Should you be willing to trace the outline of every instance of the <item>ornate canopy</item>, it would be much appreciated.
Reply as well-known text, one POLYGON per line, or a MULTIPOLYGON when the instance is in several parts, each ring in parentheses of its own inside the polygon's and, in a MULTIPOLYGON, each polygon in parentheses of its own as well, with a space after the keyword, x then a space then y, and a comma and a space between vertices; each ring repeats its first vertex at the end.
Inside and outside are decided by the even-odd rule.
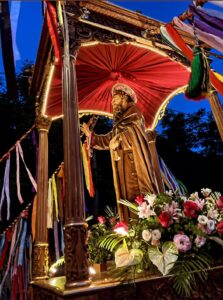
MULTIPOLYGON (((71 51, 77 53, 76 66, 79 113, 91 113, 112 116, 111 99, 111 90, 113 85, 118 82, 126 83, 135 91, 139 100, 137 104, 144 115, 147 128, 151 129, 155 127, 161 112, 172 97, 183 90, 188 81, 190 72, 185 58, 163 44, 159 32, 160 22, 102 1, 96 0, 93 5, 91 1, 83 1, 67 4, 71 51)), ((62 113, 62 69, 61 65, 52 60, 52 49, 47 27, 45 23, 42 35, 39 52, 31 89, 37 95, 42 113, 53 118, 61 117, 62 113), (39 72, 43 67, 45 71, 42 78, 39 72), (42 89, 37 92, 38 80, 42 89)), ((186 41, 192 43, 187 36, 186 41)))

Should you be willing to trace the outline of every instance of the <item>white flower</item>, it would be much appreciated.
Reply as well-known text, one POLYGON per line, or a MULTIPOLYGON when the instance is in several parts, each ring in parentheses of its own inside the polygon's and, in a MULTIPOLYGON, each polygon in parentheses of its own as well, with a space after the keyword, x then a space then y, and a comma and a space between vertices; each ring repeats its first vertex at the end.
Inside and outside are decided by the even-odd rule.
POLYGON ((208 220, 207 223, 207 227, 209 231, 213 231, 215 228, 215 221, 213 220, 208 220))
POLYGON ((156 241, 160 240, 161 236, 161 234, 160 230, 156 229, 154 230, 152 230, 152 240, 156 240, 156 241))
POLYGON ((115 253, 115 259, 116 267, 122 267, 134 265, 140 263, 143 257, 143 252, 139 249, 131 249, 129 252, 127 248, 123 247, 121 248, 119 248, 115 253))
POLYGON ((198 218, 198 222, 203 225, 206 225, 208 221, 208 218, 207 217, 203 215, 199 215, 198 218))
POLYGON ((199 197, 198 192, 195 192, 191 194, 189 198, 190 199, 196 201, 194 200, 199 200, 199 197))
POLYGON ((195 242, 196 246, 199 248, 203 246, 206 242, 206 238, 205 238, 201 236, 197 236, 194 242, 195 242))
POLYGON ((148 194, 143 198, 149 203, 150 207, 153 207, 156 199, 156 195, 154 194, 148 194))
POLYGON ((144 202, 139 206, 138 205, 139 214, 138 212, 139 218, 148 218, 150 216, 156 215, 154 211, 150 209, 150 206, 146 204, 148 203, 144 202))
POLYGON ((173 196, 173 191, 171 190, 167 191, 165 191, 166 194, 171 197, 173 196))
POLYGON ((143 230, 142 233, 142 237, 146 242, 150 241, 150 240, 152 236, 152 234, 150 230, 146 229, 147 230, 143 230))
POLYGON ((217 219, 219 215, 218 211, 212 208, 208 210, 208 217, 215 220, 217 219))
POLYGON ((205 197, 209 196, 212 191, 211 189, 207 188, 202 188, 201 191, 202 195, 205 197))
POLYGON ((180 197, 183 201, 187 201, 188 200, 186 196, 182 196, 180 197))

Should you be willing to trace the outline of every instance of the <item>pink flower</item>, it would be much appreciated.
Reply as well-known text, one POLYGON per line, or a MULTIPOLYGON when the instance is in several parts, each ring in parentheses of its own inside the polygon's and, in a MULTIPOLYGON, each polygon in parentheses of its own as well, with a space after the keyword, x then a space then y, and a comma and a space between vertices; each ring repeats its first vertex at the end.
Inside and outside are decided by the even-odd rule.
POLYGON ((223 234, 223 220, 221 221, 216 225, 216 230, 217 228, 218 233, 223 234))
POLYGON ((200 209, 199 208, 198 205, 193 201, 189 200, 187 201, 186 201, 183 203, 184 211, 185 216, 188 217, 196 218, 197 216, 196 212, 200 209))
POLYGON ((201 236, 197 236, 195 239, 195 241, 194 241, 196 245, 196 247, 201 248, 206 242, 206 238, 205 238, 201 236))
POLYGON ((135 202, 139 205, 141 205, 142 204, 144 200, 144 196, 140 194, 141 195, 139 195, 135 198, 135 202))
POLYGON ((114 230, 117 234, 122 235, 124 236, 128 234, 128 224, 125 222, 121 221, 119 222, 115 225, 114 230))
POLYGON ((179 207, 178 203, 174 201, 172 201, 171 204, 167 204, 163 207, 163 211, 165 211, 170 215, 173 220, 179 220, 179 217, 182 215, 181 210, 179 207))
POLYGON ((164 212, 161 213, 158 217, 160 224, 165 228, 169 227, 172 222, 172 220, 169 214, 170 213, 168 213, 164 211, 164 212))
POLYGON ((98 216, 98 218, 97 219, 100 224, 104 224, 106 221, 105 217, 103 216, 98 216))
POLYGON ((218 208, 223 209, 223 196, 220 196, 218 200, 216 202, 217 207, 218 205, 218 208))
POLYGON ((176 234, 174 237, 174 242, 177 247, 179 251, 184 252, 186 252, 191 249, 191 244, 190 240, 188 236, 184 234, 176 234))
POLYGON ((146 202, 144 202, 138 207, 139 213, 138 211, 139 218, 147 218, 151 216, 156 215, 155 213, 146 202))

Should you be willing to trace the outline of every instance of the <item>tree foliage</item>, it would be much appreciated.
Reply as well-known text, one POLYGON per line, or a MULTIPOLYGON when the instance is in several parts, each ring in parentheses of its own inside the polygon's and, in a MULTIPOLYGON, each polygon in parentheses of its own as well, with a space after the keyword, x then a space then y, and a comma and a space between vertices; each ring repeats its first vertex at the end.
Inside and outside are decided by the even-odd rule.
POLYGON ((207 186, 215 190, 223 191, 222 183, 223 177, 222 173, 223 161, 223 145, 216 125, 211 112, 207 112, 203 109, 191 114, 177 113, 168 109, 165 116, 161 122, 161 132, 157 140, 157 147, 160 155, 177 178, 183 182, 187 187, 189 191, 196 190, 207 186))

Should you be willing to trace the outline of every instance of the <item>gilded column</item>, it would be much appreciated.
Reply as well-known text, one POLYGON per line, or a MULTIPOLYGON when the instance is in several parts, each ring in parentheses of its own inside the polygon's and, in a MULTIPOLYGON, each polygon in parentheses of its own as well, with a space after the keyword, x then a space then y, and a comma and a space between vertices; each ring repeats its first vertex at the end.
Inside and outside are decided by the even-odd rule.
POLYGON ((78 111, 77 84, 75 65, 75 55, 64 56, 63 65, 63 132, 64 154, 64 165, 65 187, 65 230, 64 234, 65 242, 65 264, 66 288, 70 288, 84 286, 90 284, 89 278, 88 267, 87 233, 87 225, 85 221, 83 172, 81 151, 80 144, 80 135, 78 111))
POLYGON ((152 162, 153 167, 157 183, 157 185, 159 193, 162 192, 164 192, 164 185, 162 179, 161 171, 160 168, 159 159, 156 147, 156 137, 157 135, 155 131, 148 131, 148 134, 149 146, 152 162))
POLYGON ((36 234, 33 251, 33 280, 48 278, 48 271, 49 267, 48 263, 49 247, 48 242, 47 219, 47 207, 48 185, 48 134, 51 123, 51 120, 41 115, 37 115, 36 120, 36 126, 38 130, 39 134, 39 140, 38 163, 38 167, 37 190, 37 209, 36 213, 38 218, 36 224, 36 234))
POLYGON ((208 99, 211 107, 214 118, 222 140, 223 142, 223 109, 217 94, 217 92, 211 92, 208 99))

